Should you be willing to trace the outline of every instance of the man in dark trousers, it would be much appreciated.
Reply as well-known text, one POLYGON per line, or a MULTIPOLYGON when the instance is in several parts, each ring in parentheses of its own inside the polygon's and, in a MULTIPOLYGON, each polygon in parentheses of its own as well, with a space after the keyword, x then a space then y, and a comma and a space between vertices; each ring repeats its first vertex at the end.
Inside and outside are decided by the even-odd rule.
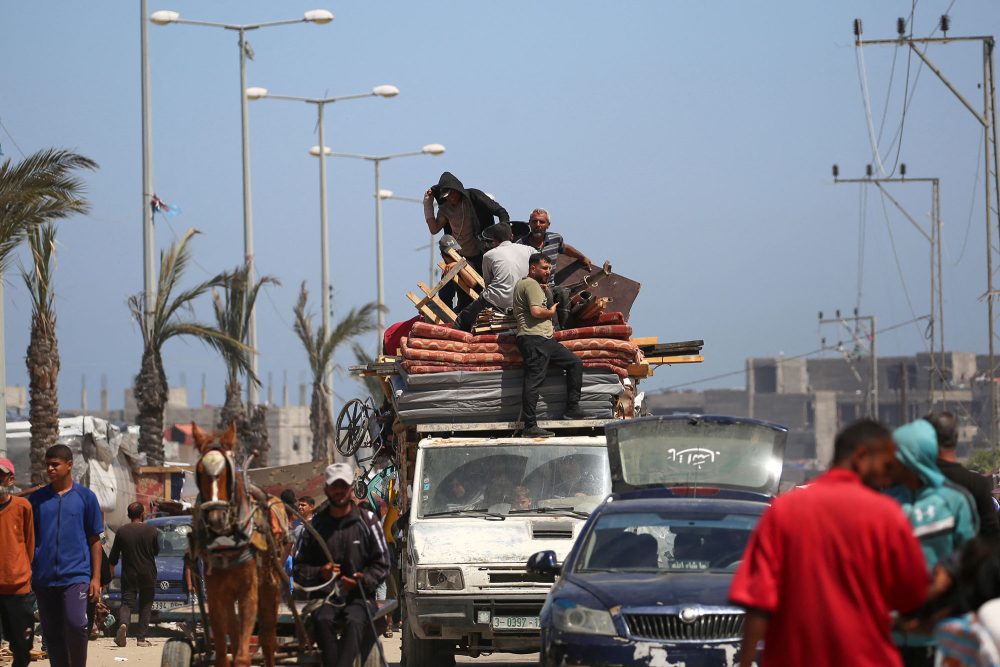
MULTIPOLYGON (((334 562, 328 562, 322 549, 311 532, 305 531, 294 571, 296 581, 310 587, 335 578, 339 590, 318 608, 312 615, 313 632, 325 667, 352 667, 357 656, 366 657, 376 641, 369 624, 368 613, 374 613, 376 589, 388 574, 389 556, 382 528, 377 517, 371 511, 358 507, 352 500, 353 468, 345 463, 333 463, 325 469, 325 494, 329 502, 316 511, 311 524, 324 539, 334 562)), ((311 597, 326 598, 331 590, 327 588, 310 593, 311 597)))
POLYGON ((1000 538, 1000 523, 993 503, 992 492, 993 485, 990 478, 967 469, 958 462, 956 452, 958 442, 957 431, 957 419, 953 413, 944 411, 930 414, 923 418, 932 424, 937 435, 938 451, 937 467, 950 482, 964 488, 973 498, 979 517, 979 537, 1000 538))
POLYGON ((12 667, 27 667, 30 661, 30 652, 32 647, 34 622, 31 598, 31 563, 34 552, 34 537, 32 508, 27 500, 12 494, 15 472, 12 462, 6 458, 0 458, 0 555, 0 638, 9 642, 13 660, 12 667))
POLYGON ((52 667, 85 667, 87 660, 88 638, 87 602, 99 600, 101 586, 101 566, 103 550, 99 540, 103 528, 103 517, 96 495, 89 489, 74 482, 72 477, 73 453, 67 445, 58 444, 50 447, 45 453, 46 470, 50 483, 31 494, 28 499, 33 509, 36 545, 32 568, 32 585, 52 667))
POLYGON ((121 560, 121 591, 120 623, 115 638, 116 644, 123 648, 126 644, 127 629, 131 618, 131 610, 138 608, 137 645, 141 647, 152 646, 146 639, 157 579, 156 557, 159 553, 159 531, 154 527, 144 523, 144 506, 138 502, 132 502, 127 509, 130 523, 121 527, 117 533, 111 550, 110 561, 113 567, 121 560))
POLYGON ((523 359, 523 381, 521 414, 525 437, 551 437, 555 433, 538 427, 536 413, 539 389, 544 381, 550 364, 566 371, 567 393, 565 419, 583 419, 585 415, 579 405, 581 397, 583 369, 581 360, 569 350, 554 339, 552 319, 556 313, 557 305, 548 305, 549 279, 552 265, 542 253, 533 253, 529 259, 528 276, 518 281, 515 286, 513 296, 513 312, 517 323, 516 342, 523 359))
POLYGON ((423 200, 425 220, 432 236, 442 230, 456 239, 459 245, 458 253, 468 261, 481 275, 483 250, 480 240, 481 232, 494 223, 494 216, 501 222, 509 222, 509 214, 501 205, 483 191, 473 188, 465 188, 459 179, 449 172, 443 172, 437 185, 426 190, 423 200), (435 198, 438 202, 438 210, 435 215, 433 204, 435 198))

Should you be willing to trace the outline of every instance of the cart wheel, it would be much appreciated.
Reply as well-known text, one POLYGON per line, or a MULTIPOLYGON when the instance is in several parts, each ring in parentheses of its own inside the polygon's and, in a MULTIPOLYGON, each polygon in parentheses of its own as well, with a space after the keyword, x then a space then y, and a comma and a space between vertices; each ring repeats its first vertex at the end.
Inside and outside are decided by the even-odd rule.
POLYGON ((164 645, 161 657, 161 667, 190 667, 192 663, 192 646, 186 641, 175 638, 170 638, 164 645))
POLYGON ((369 421, 371 414, 368 403, 359 399, 353 399, 345 404, 338 416, 334 436, 337 449, 343 456, 348 457, 353 456, 358 449, 367 444, 370 439, 369 426, 369 421))
POLYGON ((358 478, 354 483, 354 492, 357 497, 363 499, 367 498, 368 492, 368 485, 363 478, 358 478))

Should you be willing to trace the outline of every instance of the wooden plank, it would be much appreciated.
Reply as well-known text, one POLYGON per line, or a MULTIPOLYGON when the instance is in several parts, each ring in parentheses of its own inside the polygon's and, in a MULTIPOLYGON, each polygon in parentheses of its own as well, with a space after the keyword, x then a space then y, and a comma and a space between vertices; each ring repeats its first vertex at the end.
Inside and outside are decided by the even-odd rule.
POLYGON ((453 322, 457 320, 457 314, 442 301, 430 289, 423 281, 418 281, 418 286, 433 302, 441 311, 445 315, 453 322))
POLYGON ((425 299, 421 299, 411 292, 407 292, 406 295, 408 299, 412 302, 419 312, 433 323, 440 324, 440 317, 429 308, 425 299))
MULTIPOLYGON (((520 429, 523 425, 519 422, 482 422, 478 423, 449 423, 417 424, 416 433, 450 433, 484 431, 512 431, 520 429)), ((601 428, 605 424, 617 420, 609 419, 583 419, 581 420, 539 420, 538 425, 543 428, 555 430, 562 430, 584 428, 601 428)), ((484 440, 483 445, 496 444, 484 440)))
POLYGON ((652 377, 654 373, 654 368, 645 362, 641 364, 630 364, 627 370, 629 377, 644 378, 652 377))
MULTIPOLYGON (((479 296, 478 292, 468 285, 458 276, 453 280, 461 290, 472 299, 475 300, 479 296)), ((439 261, 438 266, 443 274, 447 265, 443 261, 439 261)))
POLYGON ((658 343, 658 336, 653 336, 651 337, 645 337, 631 338, 630 342, 637 346, 641 346, 654 345, 658 343))
POLYGON ((647 357, 644 362, 651 365, 676 364, 699 363, 704 361, 704 355, 678 355, 674 356, 647 357))
POLYGON ((465 262, 468 274, 472 276, 476 283, 481 289, 485 288, 485 284, 484 280, 478 272, 470 265, 466 259, 461 257, 454 249, 450 248, 446 251, 446 255, 455 262, 465 262))

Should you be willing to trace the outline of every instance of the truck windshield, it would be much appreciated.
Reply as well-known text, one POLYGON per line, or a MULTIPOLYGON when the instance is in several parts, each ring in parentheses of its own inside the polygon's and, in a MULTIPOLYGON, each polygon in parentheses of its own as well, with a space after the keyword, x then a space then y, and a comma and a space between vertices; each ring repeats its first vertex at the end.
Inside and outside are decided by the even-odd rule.
POLYGON ((610 493, 607 451, 604 447, 571 445, 499 444, 495 446, 437 447, 423 450, 423 472, 419 484, 419 517, 477 510, 503 514, 511 512, 524 513, 560 510, 589 512, 610 493))

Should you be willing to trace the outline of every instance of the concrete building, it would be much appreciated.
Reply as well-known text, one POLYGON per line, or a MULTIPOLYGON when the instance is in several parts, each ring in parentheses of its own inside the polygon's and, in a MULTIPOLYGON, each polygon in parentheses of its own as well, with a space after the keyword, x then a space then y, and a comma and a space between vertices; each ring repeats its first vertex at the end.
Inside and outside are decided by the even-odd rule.
POLYGON ((989 386, 986 376, 986 356, 972 353, 947 352, 939 363, 927 353, 904 357, 881 357, 876 360, 877 383, 873 383, 870 358, 751 358, 746 360, 745 388, 741 389, 710 389, 702 391, 670 391, 646 395, 646 405, 652 414, 694 413, 749 416, 778 423, 790 428, 785 460, 810 462, 824 466, 832 459, 834 434, 843 426, 872 412, 873 386, 877 386, 877 419, 893 427, 920 417, 934 408, 950 410, 958 416, 961 424, 959 455, 967 454, 973 446, 985 446, 989 436, 989 386))

